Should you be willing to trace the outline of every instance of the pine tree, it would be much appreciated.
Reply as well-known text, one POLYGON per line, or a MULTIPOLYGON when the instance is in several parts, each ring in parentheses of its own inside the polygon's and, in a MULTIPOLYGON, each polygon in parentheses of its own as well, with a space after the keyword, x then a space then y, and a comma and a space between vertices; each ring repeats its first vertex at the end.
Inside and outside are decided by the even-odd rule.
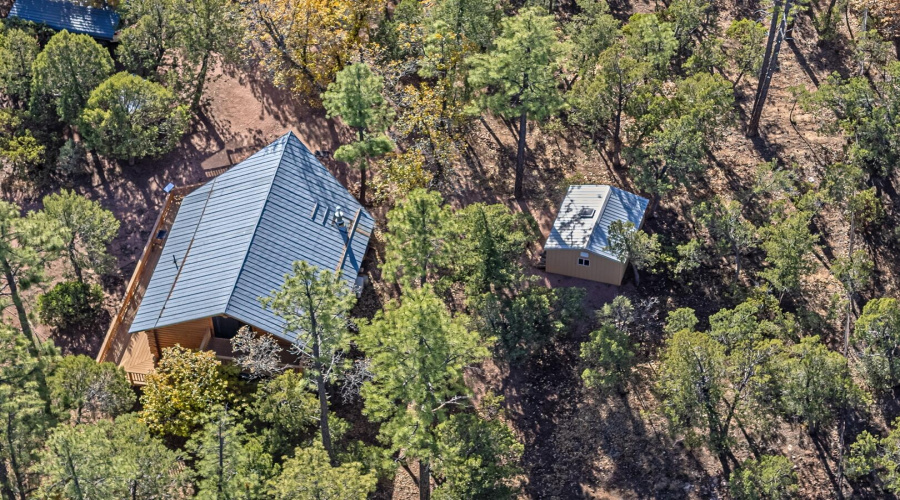
POLYGON ((655 264, 659 257, 660 247, 657 235, 649 235, 643 231, 638 229, 630 222, 614 221, 610 226, 608 232, 608 246, 604 249, 614 254, 619 261, 626 264, 631 264, 633 271, 636 285, 639 285, 639 271, 650 267, 655 264))
POLYGON ((36 58, 32 67, 33 75, 31 93, 32 107, 38 106, 34 100, 48 98, 54 103, 59 119, 70 125, 75 124, 89 98, 91 91, 112 74, 114 65, 108 51, 93 40, 90 36, 82 34, 71 34, 64 30, 54 35, 36 58))
POLYGON ((88 269, 101 273, 107 269, 111 258, 107 253, 107 248, 118 232, 119 222, 111 211, 105 209, 98 203, 74 192, 65 189, 57 193, 43 197, 44 209, 34 213, 30 216, 44 224, 55 226, 58 230, 64 244, 64 250, 79 282, 86 283, 83 270, 88 269))
POLYGON ((436 453, 437 440, 435 433, 437 426, 448 418, 452 410, 468 404, 469 392, 464 383, 463 372, 466 367, 487 357, 490 353, 483 345, 478 333, 468 330, 462 317, 453 318, 429 286, 405 290, 400 303, 393 302, 377 313, 371 324, 361 325, 357 344, 371 359, 373 379, 363 385, 364 412, 369 418, 381 422, 381 438, 395 454, 401 452, 405 462, 419 460, 419 483, 420 499, 427 500, 430 496, 430 468, 436 453))
POLYGON ((429 279, 435 277, 437 271, 450 264, 450 241, 453 222, 449 208, 443 206, 443 200, 439 193, 417 188, 395 206, 387 215, 386 257, 382 269, 386 280, 398 282, 402 287, 420 287, 425 285, 429 279))
POLYGON ((383 79, 373 73, 365 63, 356 63, 346 67, 337 74, 335 80, 322 97, 329 118, 340 117, 345 124, 354 129, 357 135, 355 142, 340 147, 335 153, 335 158, 359 167, 361 175, 360 202, 366 204, 366 178, 369 159, 380 156, 394 149, 393 143, 384 133, 391 116, 391 111, 381 94, 383 87, 383 79))
POLYGON ((12 28, 0 35, 0 89, 11 98, 17 107, 27 103, 32 79, 32 65, 40 50, 36 36, 18 28, 12 28))
POLYGON ((292 274, 286 275, 283 285, 262 301, 263 307, 270 309, 285 321, 285 335, 294 338, 293 351, 313 364, 307 375, 315 381, 319 402, 319 417, 323 448, 329 453, 332 463, 336 463, 329 424, 329 414, 327 384, 333 375, 333 370, 345 345, 348 315, 355 302, 355 295, 338 273, 320 269, 303 261, 298 261, 293 264, 292 274))
POLYGON ((524 194, 524 174, 528 118, 542 120, 554 113, 563 104, 558 88, 558 74, 564 49, 556 35, 554 17, 541 14, 541 9, 533 7, 524 9, 515 16, 502 20, 502 33, 495 41, 495 48, 488 53, 472 56, 470 63, 472 67, 468 82, 475 88, 490 88, 492 92, 483 94, 479 99, 481 109, 488 109, 507 119, 518 118, 518 142, 515 181, 515 197, 520 200, 524 194))

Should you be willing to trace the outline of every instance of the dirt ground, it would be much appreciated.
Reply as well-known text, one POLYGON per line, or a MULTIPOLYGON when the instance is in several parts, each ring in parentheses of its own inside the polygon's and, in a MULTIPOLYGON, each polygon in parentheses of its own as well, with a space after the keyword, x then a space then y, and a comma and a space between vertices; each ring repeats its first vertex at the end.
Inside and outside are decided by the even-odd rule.
MULTIPOLYGON (((587 288, 586 322, 551 350, 513 367, 491 362, 468 378, 478 395, 490 388, 505 396, 509 422, 525 444, 525 498, 717 498, 723 495, 723 478, 717 461, 701 449, 692 449, 668 433, 656 410, 659 403, 643 383, 624 395, 601 396, 582 388, 577 347, 589 332, 591 312, 621 293, 637 298, 659 296, 661 310, 692 306, 703 319, 720 307, 732 305, 722 291, 724 275, 711 274, 690 289, 674 285, 664 277, 648 275, 636 289, 629 279, 621 288, 534 271, 549 286, 581 286, 587 288)), ((218 170, 245 157, 291 129, 313 150, 334 151, 347 132, 325 118, 322 110, 313 108, 273 87, 261 76, 237 69, 219 67, 208 87, 203 111, 180 146, 166 157, 129 164, 102 162, 91 177, 76 182, 75 189, 113 211, 123 225, 110 251, 117 257, 117 271, 106 283, 108 313, 114 312, 164 199, 165 184, 184 185, 203 181, 218 170)), ((736 90, 740 111, 737 123, 715 149, 705 185, 691 186, 692 196, 733 192, 750 186, 750 171, 758 162, 776 159, 795 168, 815 185, 821 177, 820 165, 841 146, 838 139, 819 136, 815 119, 795 108, 790 88, 800 85, 813 89, 832 71, 850 74, 840 61, 847 60, 847 32, 834 44, 821 44, 804 16, 781 52, 781 68, 774 78, 759 137, 750 141, 741 133, 756 81, 748 77, 736 90)), ((466 138, 469 152, 442 190, 453 203, 500 202, 533 215, 543 235, 532 248, 532 258, 549 231, 567 182, 607 183, 633 190, 625 172, 612 171, 598 154, 583 152, 577 139, 541 132, 548 124, 538 123, 529 137, 530 164, 526 180, 526 201, 512 202, 515 133, 503 121, 490 118, 474 123, 466 138)), ((772 445, 794 461, 805 498, 832 498, 838 436, 830 435, 813 442, 803 429, 785 427, 782 440, 772 445)), ((694 234, 684 217, 691 204, 684 190, 664 200, 657 217, 647 222, 647 230, 682 242, 694 234)), ((846 233, 835 214, 824 213, 815 220, 823 241, 822 263, 827 264, 844 249, 846 233)), ((61 336, 42 328, 42 336, 53 336, 66 352, 95 353, 110 318, 101 318, 95 330, 61 336)), ((868 240, 876 259, 877 280, 870 294, 897 294, 893 265, 898 256, 868 240)), ((824 270, 810 279, 809 288, 817 290, 806 306, 821 312, 838 283, 824 270)), ((403 470, 385 497, 414 498, 418 493, 403 470)), ((353 191, 358 183, 357 173, 330 161, 326 166, 353 191)), ((620 11, 650 11, 653 2, 613 3, 620 11)), ((900 198, 891 197, 888 223, 896 223, 900 198)), ((721 18, 724 25, 745 3, 736 1, 721 18)), ((640 367, 643 376, 650 379, 657 368, 648 362, 640 367)), ((33 208, 38 197, 17 200, 33 208)), ((50 270, 57 277, 62 269, 50 270)), ((737 449, 739 458, 748 453, 737 449)))

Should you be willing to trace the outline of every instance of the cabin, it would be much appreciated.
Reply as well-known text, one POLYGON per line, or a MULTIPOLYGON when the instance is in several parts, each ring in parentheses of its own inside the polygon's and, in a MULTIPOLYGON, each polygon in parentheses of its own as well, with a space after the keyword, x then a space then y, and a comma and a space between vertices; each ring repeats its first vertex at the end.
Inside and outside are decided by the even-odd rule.
POLYGON ((129 285, 121 309, 111 325, 97 359, 112 362, 124 368, 133 384, 141 385, 154 368, 163 349, 178 344, 192 349, 213 350, 221 360, 232 359, 230 340, 245 324, 255 332, 272 334, 286 347, 295 340, 279 317, 262 307, 259 300, 280 287, 295 261, 302 260, 326 270, 340 271, 348 287, 360 287, 362 264, 375 220, 293 133, 288 133, 258 152, 197 188, 171 191, 129 285))
POLYGON ((113 41, 119 24, 120 18, 119 14, 109 8, 95 8, 65 1, 53 0, 16 0, 9 13, 8 17, 21 19, 45 25, 57 31, 66 30, 71 33, 86 34, 96 39, 109 42, 113 41))
POLYGON ((547 272, 615 285, 621 285, 627 265, 607 250, 609 226, 615 221, 631 221, 638 229, 642 225, 648 204, 648 199, 608 185, 574 185, 569 187, 544 248, 547 272))

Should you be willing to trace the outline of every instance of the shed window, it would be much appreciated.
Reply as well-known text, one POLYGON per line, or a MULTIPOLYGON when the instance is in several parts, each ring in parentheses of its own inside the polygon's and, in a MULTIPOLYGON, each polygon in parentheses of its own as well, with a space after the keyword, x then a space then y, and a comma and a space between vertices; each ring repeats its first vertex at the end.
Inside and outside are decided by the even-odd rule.
POLYGON ((578 261, 578 265, 583 266, 589 266, 590 264, 590 260, 587 258, 579 258, 578 261))

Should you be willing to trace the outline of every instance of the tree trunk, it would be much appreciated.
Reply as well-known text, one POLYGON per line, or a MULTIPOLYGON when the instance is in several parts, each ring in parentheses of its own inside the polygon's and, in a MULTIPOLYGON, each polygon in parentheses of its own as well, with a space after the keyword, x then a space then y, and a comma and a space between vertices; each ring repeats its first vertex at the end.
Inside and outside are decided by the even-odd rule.
MULTIPOLYGON (((13 440, 14 431, 12 422, 13 418, 12 413, 7 413, 6 432, 6 445, 8 449, 10 470, 11 470, 17 485, 19 500, 27 500, 26 497, 24 480, 22 471, 20 470, 13 440)), ((10 500, 16 498, 13 496, 9 496, 10 500)), ((2 467, 6 467, 4 463, 2 467)))
POLYGON ((419 500, 430 500, 431 496, 430 473, 430 465, 429 461, 424 459, 419 461, 419 500))
POLYGON ((526 144, 527 124, 527 112, 523 110, 519 119, 519 132, 517 158, 515 178, 514 196, 517 200, 521 200, 523 197, 523 182, 526 144))
MULTIPOLYGON (((361 175, 360 186, 360 203, 365 206, 366 202, 366 193, 367 177, 368 157, 364 156, 363 160, 360 164, 360 171, 361 175)), ((364 139, 364 132, 361 127, 358 131, 358 138, 361 143, 364 139)))
POLYGON ((740 283, 741 262, 740 257, 740 253, 738 249, 734 247, 734 252, 736 264, 736 283, 740 283))
POLYGON ((621 120, 624 103, 620 93, 618 100, 618 105, 614 123, 614 127, 611 142, 612 141, 610 154, 613 168, 617 170, 622 168, 621 153, 622 149, 621 130, 621 120))
POLYGON ((320 407, 320 428, 322 436, 322 444, 329 457, 332 467, 337 465, 334 455, 332 445, 328 417, 328 403, 322 364, 320 360, 320 347, 317 335, 313 344, 314 367, 316 371, 316 381, 318 396, 320 407))
POLYGON ((3 498, 7 498, 11 500, 16 498, 10 482, 8 470, 6 464, 0 464, 0 492, 2 492, 3 498))
POLYGON ((218 492, 221 496, 224 492, 224 449, 225 443, 223 435, 223 421, 225 417, 224 411, 220 416, 218 426, 218 464, 217 477, 218 475, 217 488, 218 492))
POLYGON ((198 73, 197 84, 192 101, 191 109, 195 111, 198 109, 203 92, 208 69, 210 54, 208 51, 203 57, 199 74, 198 73))
MULTIPOLYGON (((76 498, 79 500, 84 500, 84 496, 78 479, 78 475, 76 471, 74 463, 72 460, 71 454, 67 449, 67 462, 69 470, 72 476, 73 485, 75 489, 76 498)), ((22 499, 25 500, 24 493, 22 499)))
POLYGON ((639 286, 639 280, 640 282, 639 275, 639 271, 637 267, 633 264, 631 265, 633 272, 633 274, 635 282, 635 287, 639 286))
POLYGON ((791 7, 792 0, 785 0, 783 11, 779 11, 780 1, 776 0, 773 12, 763 65, 761 69, 759 81, 752 111, 746 134, 749 138, 758 136, 759 123, 775 67, 786 27, 787 14, 791 7), (780 15, 781 19, 780 27, 777 20, 780 15))
POLYGON ((21 328, 24 334, 32 340, 34 345, 34 354, 38 354, 40 350, 40 341, 32 329, 29 322, 27 313, 25 309, 18 290, 18 286, 9 261, 4 257, 0 259, 0 264, 10 291, 10 295, 17 313, 21 328))
POLYGON ((77 258, 74 251, 74 241, 71 241, 67 248, 67 252, 75 274, 77 279, 80 283, 85 284, 82 270, 77 261, 77 258))

